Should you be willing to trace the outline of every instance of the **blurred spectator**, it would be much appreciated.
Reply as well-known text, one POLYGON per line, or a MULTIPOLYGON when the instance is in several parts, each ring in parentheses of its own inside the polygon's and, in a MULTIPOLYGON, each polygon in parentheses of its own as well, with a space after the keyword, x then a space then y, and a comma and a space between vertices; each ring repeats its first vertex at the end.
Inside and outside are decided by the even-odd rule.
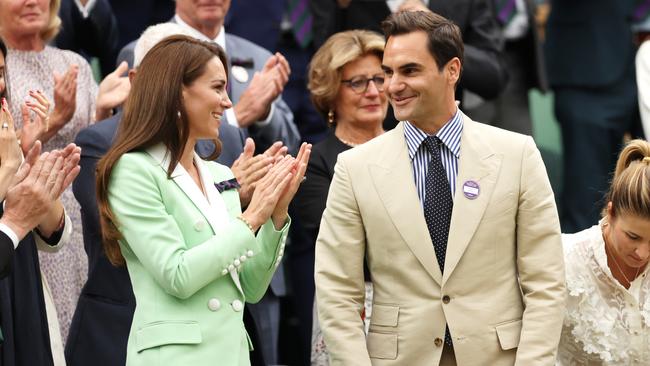
POLYGON ((631 133, 632 137, 641 135, 640 128, 634 66, 635 49, 630 24, 634 4, 633 0, 617 1, 605 0, 577 1, 551 0, 551 10, 547 25, 545 52, 549 81, 555 95, 555 114, 561 128, 564 161, 563 186, 560 211, 563 232, 572 233, 588 228, 598 220, 603 198, 608 186, 609 174, 613 170, 625 133, 631 133))
MULTIPOLYGON (((122 102, 128 89, 128 80, 119 77, 120 69, 126 69, 126 64, 107 77, 98 88, 94 80, 88 63, 78 54, 46 45, 57 33, 61 23, 58 17, 59 0, 36 2, 32 1, 16 2, 0 1, 0 33, 8 48, 6 63, 9 70, 7 88, 11 96, 10 109, 20 131, 21 147, 25 153, 37 138, 43 142, 44 150, 62 148, 72 141, 79 130, 93 121, 110 115, 111 109, 122 102), (45 130, 34 131, 35 124, 26 123, 31 112, 38 117, 40 112, 46 117, 45 130), (54 109, 50 113, 49 104, 37 108, 34 102, 23 103, 26 96, 39 100, 39 94, 54 102, 54 109)), ((70 216, 73 225, 70 244, 61 249, 57 255, 41 255, 42 267, 53 294, 61 327, 61 333, 65 338, 80 289, 86 277, 87 266, 81 245, 82 240, 79 209, 70 189, 62 195, 62 200, 70 216)))
POLYGON ((118 50, 139 37, 148 26, 168 21, 174 16, 175 0, 108 0, 110 4, 117 21, 119 31, 118 50))
POLYGON ((316 111, 311 103, 307 89, 307 70, 309 62, 314 52, 312 25, 312 17, 308 6, 309 0, 248 0, 233 2, 225 22, 225 27, 229 33, 237 35, 253 42, 269 50, 279 52, 286 57, 291 67, 291 73, 288 82, 283 91, 283 98, 292 110, 295 123, 303 140, 313 144, 325 138, 327 127, 325 121, 316 111))
MULTIPOLYGON (((41 146, 40 142, 35 142, 21 166, 22 154, 7 103, 3 97, 0 115, 0 201, 4 201, 0 209, 0 257, 2 261, 0 265, 0 315, 2 331, 2 343, 0 349, 0 364, 5 366, 24 365, 64 365, 63 352, 56 314, 51 301, 51 294, 43 292, 38 256, 36 250, 57 251, 69 237, 71 224, 59 199, 60 194, 70 183, 78 173, 79 149, 71 144, 63 150, 46 153, 39 157, 41 146)), ((0 97, 5 95, 4 72, 4 56, 7 50, 0 40, 0 97)))
POLYGON ((559 345, 557 366, 588 365, 610 366, 627 365, 650 365, 650 344, 647 340, 648 334, 648 310, 650 306, 650 280, 648 276, 650 255, 650 146, 647 141, 638 139, 632 141, 621 151, 603 207, 602 218, 591 227, 575 234, 562 236, 566 269, 567 303, 561 338, 559 345))
POLYGON ((548 84, 542 51, 540 38, 536 24, 536 3, 532 0, 492 0, 494 4, 495 16, 502 28, 505 40, 504 63, 509 75, 508 82, 499 97, 492 101, 486 101, 477 108, 467 111, 468 115, 474 119, 508 130, 532 136, 533 132, 532 120, 530 115, 528 93, 531 88, 536 88, 545 93, 548 89, 548 84))
POLYGON ((644 134, 646 138, 650 137, 650 43, 646 42, 650 39, 650 1, 644 1, 640 0, 632 16, 633 23, 632 27, 634 34, 636 44, 638 48, 636 56, 636 78, 638 93, 640 115, 644 134))
MULTIPOLYGON (((460 27, 465 45, 464 64, 463 73, 456 92, 456 100, 462 100, 462 90, 466 88, 485 99, 493 99, 504 89, 507 79, 507 71, 502 62, 503 40, 502 34, 487 0, 429 0, 424 4, 421 0, 413 1, 405 1, 408 10, 419 10, 417 3, 423 4, 430 10, 451 20, 460 27)), ((337 32, 350 29, 365 29, 381 32, 380 24, 392 12, 399 11, 403 1, 390 0, 386 1, 310 0, 311 8, 314 18, 313 27, 316 46, 320 46, 329 36, 337 32)))
MULTIPOLYGON (((312 324, 312 314, 314 303, 314 260, 316 240, 338 154, 366 142, 383 133, 382 123, 386 115, 388 103, 384 90, 384 74, 381 65, 385 40, 382 35, 368 31, 354 30, 335 34, 316 52, 310 65, 308 86, 316 108, 328 121, 330 132, 325 139, 313 147, 306 175, 307 179, 301 186, 292 204, 292 216, 295 224, 299 221, 305 237, 294 236, 287 254, 287 264, 291 274, 290 278, 294 294, 294 305, 300 321, 299 344, 293 346, 292 350, 300 355, 299 365, 309 365, 310 359, 312 324)), ((325 351, 321 346, 315 358, 327 358, 325 351)))
POLYGON ((70 50, 88 57, 98 57, 102 75, 106 76, 114 70, 116 57, 119 50, 118 45, 119 37, 118 24, 108 0, 61 0, 61 6, 59 13, 62 23, 61 30, 53 42, 58 48, 70 50))

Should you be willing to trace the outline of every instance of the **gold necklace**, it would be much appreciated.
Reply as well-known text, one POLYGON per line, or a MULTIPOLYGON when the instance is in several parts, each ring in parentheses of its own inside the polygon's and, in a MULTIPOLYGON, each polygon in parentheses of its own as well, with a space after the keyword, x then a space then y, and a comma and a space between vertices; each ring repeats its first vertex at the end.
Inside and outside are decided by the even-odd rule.
MULTIPOLYGON (((610 248, 611 257, 615 264, 617 268, 628 284, 629 285, 631 286, 631 282, 627 277, 621 267, 618 263, 615 257, 614 251, 610 248)), ((607 250, 609 246, 606 237, 605 238, 604 227, 608 225, 605 221, 602 225, 601 229, 606 248, 607 250)), ((637 278, 641 267, 638 267, 634 277, 631 279, 633 280, 637 278)))
POLYGON ((346 145, 350 146, 351 147, 355 147, 361 144, 357 143, 352 143, 337 136, 337 137, 340 141, 346 145))

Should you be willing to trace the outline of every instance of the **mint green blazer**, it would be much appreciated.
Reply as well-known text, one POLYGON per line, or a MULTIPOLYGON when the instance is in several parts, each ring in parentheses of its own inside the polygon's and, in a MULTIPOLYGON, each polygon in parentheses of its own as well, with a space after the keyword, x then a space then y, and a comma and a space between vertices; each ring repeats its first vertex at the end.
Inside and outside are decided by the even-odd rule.
POLYGON ((108 199, 123 238, 119 243, 131 279, 136 300, 136 307, 127 346, 127 365, 135 366, 172 365, 249 365, 250 342, 243 323, 244 302, 256 303, 263 296, 283 255, 289 223, 277 232, 270 220, 262 226, 255 237, 244 222, 236 218, 242 212, 237 190, 227 190, 220 194, 214 184, 234 177, 229 168, 214 162, 207 162, 195 157, 206 196, 179 163, 169 180, 167 176, 168 158, 165 146, 158 145, 145 151, 124 154, 114 167, 109 184, 108 199))

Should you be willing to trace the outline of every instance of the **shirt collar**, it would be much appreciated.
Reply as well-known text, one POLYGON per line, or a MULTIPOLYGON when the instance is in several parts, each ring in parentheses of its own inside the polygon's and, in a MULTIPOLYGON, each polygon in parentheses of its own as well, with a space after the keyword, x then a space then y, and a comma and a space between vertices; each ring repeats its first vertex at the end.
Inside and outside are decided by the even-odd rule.
POLYGON ((220 46, 226 51, 225 32, 225 28, 222 26, 215 39, 211 39, 185 22, 176 14, 174 17, 174 21, 181 26, 189 30, 192 35, 196 38, 205 41, 214 42, 220 46))
MULTIPOLYGON (((458 160, 460 151, 460 142, 463 126, 462 113, 459 108, 449 121, 435 134, 442 142, 453 154, 458 160)), ((429 135, 425 132, 408 121, 404 121, 404 131, 410 159, 413 160, 422 143, 429 135)))

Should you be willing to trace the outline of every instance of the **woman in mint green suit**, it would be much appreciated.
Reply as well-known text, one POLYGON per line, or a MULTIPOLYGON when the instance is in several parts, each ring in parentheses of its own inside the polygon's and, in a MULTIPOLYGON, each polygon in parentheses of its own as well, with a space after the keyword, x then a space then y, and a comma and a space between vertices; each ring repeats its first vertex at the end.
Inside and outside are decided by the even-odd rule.
POLYGON ((289 156, 277 160, 266 175, 258 182, 248 208, 242 213, 235 180, 230 169, 217 163, 201 159, 193 150, 198 139, 216 139, 224 110, 232 106, 226 92, 225 53, 218 46, 183 36, 173 36, 162 41, 148 52, 138 69, 113 146, 98 165, 97 180, 98 200, 106 255, 115 264, 126 263, 136 299, 136 308, 127 346, 127 365, 249 365, 249 342, 242 318, 244 302, 257 302, 264 293, 282 257, 290 221, 286 210, 304 175, 311 147, 303 144, 296 159, 289 156))

